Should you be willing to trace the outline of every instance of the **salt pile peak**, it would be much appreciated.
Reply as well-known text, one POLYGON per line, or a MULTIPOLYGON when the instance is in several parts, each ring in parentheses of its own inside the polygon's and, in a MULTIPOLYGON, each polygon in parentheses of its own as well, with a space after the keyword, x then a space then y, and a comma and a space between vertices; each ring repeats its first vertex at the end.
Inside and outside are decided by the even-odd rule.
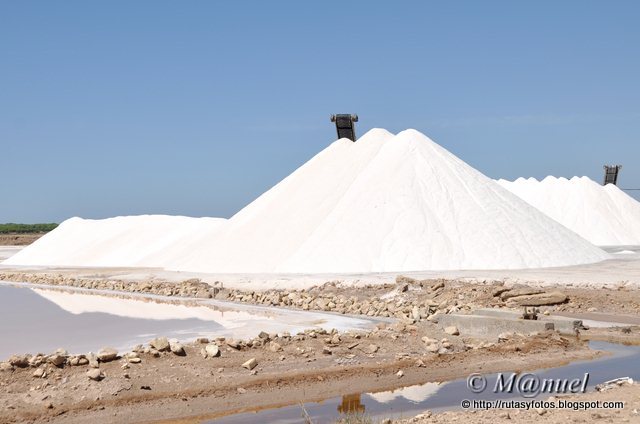
POLYGON ((498 180, 498 183, 549 216, 596 245, 640 245, 640 203, 612 184, 603 186, 585 176, 568 179, 549 176, 540 181, 534 178, 519 178, 514 181, 498 180))
POLYGON ((417 131, 408 129, 395 136, 383 130, 376 129, 369 132, 356 142, 338 140, 230 219, 212 241, 203 241, 168 265, 170 269, 206 272, 249 273, 346 273, 430 270, 536 268, 591 263, 610 258, 607 254, 534 208, 417 131))
POLYGON ((355 143, 348 139, 338 139, 284 179, 233 216, 216 235, 216 239, 200 238, 192 243, 185 244, 180 255, 167 265, 169 269, 208 272, 276 272, 277 267, 293 255, 332 211, 360 174, 380 151, 383 145, 393 139, 394 135, 383 129, 371 129, 355 143))

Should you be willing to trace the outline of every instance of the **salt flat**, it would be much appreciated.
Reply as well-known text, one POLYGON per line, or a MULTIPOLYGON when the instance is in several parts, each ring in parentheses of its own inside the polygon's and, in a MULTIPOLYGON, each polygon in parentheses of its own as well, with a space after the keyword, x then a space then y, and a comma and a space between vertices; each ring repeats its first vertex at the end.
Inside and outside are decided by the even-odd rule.
MULTIPOLYGON (((139 281, 157 279, 177 282, 192 278, 197 278, 210 283, 218 281, 223 282, 224 287, 258 291, 276 288, 287 289, 303 289, 331 281, 338 281, 350 285, 382 284, 394 282, 398 272, 375 273, 208 273, 170 271, 158 268, 141 268, 121 267, 116 268, 84 267, 41 267, 0 265, 0 272, 8 273, 12 272, 60 274, 85 278, 115 278, 124 280, 139 281)), ((494 280, 526 283, 534 285, 571 285, 578 286, 611 287, 623 284, 640 288, 640 246, 615 246, 606 248, 613 258, 598 263, 561 267, 539 268, 538 269, 429 271, 403 272, 402 275, 418 279, 439 278, 475 281, 494 280)))
POLYGON ((0 246, 0 261, 2 261, 9 258, 17 253, 22 250, 25 246, 0 246))

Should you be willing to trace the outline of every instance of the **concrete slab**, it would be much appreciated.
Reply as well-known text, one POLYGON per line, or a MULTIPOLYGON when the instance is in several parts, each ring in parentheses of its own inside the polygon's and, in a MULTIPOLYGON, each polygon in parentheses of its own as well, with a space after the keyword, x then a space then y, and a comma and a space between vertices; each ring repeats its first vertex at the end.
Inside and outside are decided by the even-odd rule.
POLYGON ((495 316, 479 315, 447 314, 438 317, 438 325, 443 328, 449 326, 457 326, 461 336, 469 336, 485 338, 497 338, 501 333, 512 332, 527 334, 555 329, 553 322, 515 319, 495 316))
MULTIPOLYGON (((579 329, 583 328, 583 321, 575 318, 551 315, 547 316, 539 313, 538 317, 538 321, 547 322, 551 322, 554 324, 554 328, 562 334, 566 334, 571 335, 575 334, 575 328, 579 329)), ((499 317, 507 319, 520 319, 522 316, 522 310, 489 308, 482 308, 473 311, 472 314, 477 315, 499 317)))

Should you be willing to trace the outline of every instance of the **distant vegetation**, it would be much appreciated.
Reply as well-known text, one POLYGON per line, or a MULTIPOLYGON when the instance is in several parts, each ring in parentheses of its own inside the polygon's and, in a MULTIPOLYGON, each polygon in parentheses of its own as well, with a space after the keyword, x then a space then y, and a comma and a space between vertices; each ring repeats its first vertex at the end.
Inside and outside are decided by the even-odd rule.
POLYGON ((0 234, 17 233, 27 234, 30 233, 35 233, 48 232, 56 228, 59 224, 54 223, 24 224, 7 223, 3 224, 0 224, 0 234))

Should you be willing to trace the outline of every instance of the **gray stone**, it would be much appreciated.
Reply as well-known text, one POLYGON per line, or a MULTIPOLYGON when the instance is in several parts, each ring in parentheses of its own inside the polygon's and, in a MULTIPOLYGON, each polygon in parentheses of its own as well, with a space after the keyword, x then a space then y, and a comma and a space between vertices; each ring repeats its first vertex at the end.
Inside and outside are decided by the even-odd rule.
POLYGON ((444 332, 450 335, 454 335, 456 336, 460 334, 458 328, 455 326, 448 326, 444 328, 444 332))
POLYGON ((521 296, 511 298, 508 303, 513 304, 520 306, 536 306, 551 305, 560 304, 566 302, 568 298, 567 295, 559 291, 553 291, 544 293, 521 296))
POLYGON ((46 377, 46 372, 44 368, 43 367, 39 367, 34 371, 32 375, 37 378, 42 378, 46 377))
POLYGON ((420 320, 421 318, 421 314, 419 309, 418 306, 413 306, 412 311, 412 318, 416 320, 420 320))
POLYGON ((17 367, 24 368, 29 366, 29 357, 25 355, 13 355, 9 358, 8 362, 13 366, 17 367))
POLYGON ((438 343, 436 341, 435 343, 431 343, 427 344, 425 348, 426 348, 427 351, 433 353, 437 353, 439 349, 438 343))
POLYGON ((58 354, 54 354, 52 355, 51 355, 47 358, 48 362, 52 364, 57 367, 61 367, 65 364, 66 360, 66 357, 58 354))
POLYGON ((366 348, 366 352, 371 354, 376 353, 379 349, 379 347, 377 345, 371 344, 366 348))
POLYGON ((99 366, 98 359, 96 355, 90 352, 87 356, 89 366, 93 368, 98 368, 99 366))
POLYGON ((101 372, 99 368, 93 368, 89 370, 88 370, 86 374, 88 378, 95 381, 99 381, 103 379, 105 375, 101 372))
POLYGON ((32 367, 38 367, 43 364, 47 361, 47 358, 40 354, 39 354, 32 356, 29 360, 29 365, 32 367))
POLYGON ((281 350, 282 350, 282 346, 278 343, 273 341, 269 343, 269 347, 268 347, 271 352, 277 352, 281 350))
POLYGON ((103 362, 109 362, 114 360, 117 359, 118 355, 118 351, 115 349, 110 347, 106 347, 99 350, 96 356, 97 356, 98 361, 103 362))
POLYGON ((170 343, 170 349, 173 354, 180 356, 185 356, 186 354, 183 345, 176 340, 171 340, 170 343))
POLYGON ((544 292, 544 290, 536 288, 528 287, 520 287, 516 288, 513 288, 504 292, 500 294, 500 300, 505 301, 511 298, 521 296, 538 294, 544 292))
POLYGON ((165 337, 159 337, 150 341, 149 345, 158 351, 162 352, 163 351, 169 351, 170 349, 170 345, 169 340, 165 337))

